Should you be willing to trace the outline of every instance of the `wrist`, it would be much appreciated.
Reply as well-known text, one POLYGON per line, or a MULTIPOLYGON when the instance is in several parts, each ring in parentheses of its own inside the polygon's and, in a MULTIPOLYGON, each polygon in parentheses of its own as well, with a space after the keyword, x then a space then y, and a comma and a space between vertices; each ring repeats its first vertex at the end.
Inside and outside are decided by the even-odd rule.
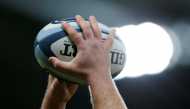
POLYGON ((45 95, 45 96, 42 103, 42 108, 40 109, 54 109, 52 108, 61 109, 65 109, 67 102, 61 102, 57 99, 58 98, 54 96, 53 93, 49 92, 48 91, 45 95))
POLYGON ((92 95, 91 94, 92 98, 94 104, 100 104, 104 103, 104 100, 109 98, 110 95, 109 94, 114 92, 116 87, 115 86, 115 85, 114 81, 113 81, 111 76, 104 76, 97 78, 93 77, 95 78, 92 77, 92 79, 89 79, 88 86, 89 84, 89 89, 92 95))
POLYGON ((101 82, 105 83, 104 82, 112 81, 111 73, 110 72, 104 73, 106 72, 98 72, 98 74, 96 73, 89 73, 91 74, 87 77, 87 81, 88 85, 99 84, 101 84, 101 82))
POLYGON ((50 109, 54 108, 59 109, 65 109, 67 103, 68 102, 64 100, 62 96, 61 97, 59 93, 61 92, 56 92, 59 90, 55 87, 57 86, 51 85, 52 86, 48 87, 43 100, 42 104, 42 108, 40 109, 50 109))

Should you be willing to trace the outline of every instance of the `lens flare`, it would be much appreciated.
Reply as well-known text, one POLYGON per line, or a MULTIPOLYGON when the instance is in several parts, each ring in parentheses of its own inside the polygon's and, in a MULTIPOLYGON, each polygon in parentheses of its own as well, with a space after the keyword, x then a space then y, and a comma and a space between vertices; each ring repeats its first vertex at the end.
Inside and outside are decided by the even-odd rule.
POLYGON ((136 77, 148 74, 156 74, 160 73, 167 68, 173 55, 174 49, 173 43, 171 38, 170 36, 165 29, 158 25, 153 23, 148 22, 137 25, 133 25, 125 26, 118 28, 116 28, 116 33, 123 41, 125 45, 126 49, 127 59, 126 64, 122 72, 118 75, 116 79, 122 78, 125 77, 136 77))

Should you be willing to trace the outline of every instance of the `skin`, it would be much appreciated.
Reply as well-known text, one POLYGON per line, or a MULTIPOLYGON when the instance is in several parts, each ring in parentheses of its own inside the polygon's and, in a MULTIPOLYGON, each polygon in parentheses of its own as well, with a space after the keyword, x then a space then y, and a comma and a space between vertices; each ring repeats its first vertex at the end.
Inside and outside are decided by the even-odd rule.
POLYGON ((48 79, 48 83, 46 92, 42 102, 41 109, 65 109, 66 107, 66 105, 71 98, 74 94, 76 91, 78 87, 78 85, 76 84, 69 83, 65 83, 62 81, 60 81, 56 78, 50 75, 49 75, 48 79))
MULTIPOLYGON (((93 108, 96 109, 127 109, 127 108, 114 82, 111 77, 110 68, 110 62, 109 53, 112 46, 113 41, 114 31, 111 31, 110 35, 109 36, 106 40, 102 40, 101 36, 101 32, 99 28, 95 17, 94 16, 90 16, 89 18, 89 22, 86 22, 81 16, 77 15, 76 18, 77 23, 78 23, 83 31, 82 35, 76 31, 76 30, 66 23, 62 24, 64 29, 66 30, 69 35, 69 37, 77 47, 78 52, 76 56, 72 61, 68 62, 64 62, 60 60, 55 57, 51 57, 49 58, 49 62, 53 65, 55 69, 62 71, 65 71, 71 74, 80 78, 84 79, 89 86, 89 89, 91 93, 93 108)), ((54 103, 59 106, 58 102, 54 103)), ((45 100, 47 102, 44 104, 48 104, 49 102, 45 100)), ((61 105, 65 103, 59 102, 61 105)), ((49 109, 47 106, 46 108, 42 108, 45 109, 49 109)), ((58 109, 55 106, 54 109, 58 109)), ((50 91, 49 93, 54 93, 50 91)), ((60 99, 56 97, 55 99, 60 99)), ((61 100, 59 101, 63 101, 65 100, 61 100)), ((66 96, 68 95, 63 95, 66 96)), ((70 95, 69 98, 71 97, 70 95)))

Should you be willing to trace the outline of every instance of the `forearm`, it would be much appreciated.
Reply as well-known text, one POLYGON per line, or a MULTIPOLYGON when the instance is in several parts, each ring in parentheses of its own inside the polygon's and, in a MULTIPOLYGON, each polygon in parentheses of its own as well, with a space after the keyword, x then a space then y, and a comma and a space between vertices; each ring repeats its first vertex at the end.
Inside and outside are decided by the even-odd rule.
POLYGON ((66 102, 60 102, 60 97, 56 97, 61 95, 56 95, 55 89, 50 89, 49 91, 48 89, 44 97, 42 102, 41 109, 65 109, 66 107, 66 102))
POLYGON ((100 78, 92 79, 89 84, 91 85, 89 86, 92 96, 93 104, 93 108, 96 109, 127 109, 127 108, 121 96, 118 91, 114 82, 111 78, 112 77, 109 77, 105 78, 100 78))

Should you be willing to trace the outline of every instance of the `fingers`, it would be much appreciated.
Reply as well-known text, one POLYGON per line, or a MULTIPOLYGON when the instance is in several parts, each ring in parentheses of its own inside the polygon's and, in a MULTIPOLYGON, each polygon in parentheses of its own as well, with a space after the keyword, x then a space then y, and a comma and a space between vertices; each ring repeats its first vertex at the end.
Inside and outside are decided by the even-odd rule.
POLYGON ((93 33, 91 29, 90 24, 86 21, 79 15, 76 15, 75 19, 76 17, 76 21, 80 26, 83 32, 83 35, 84 39, 92 38, 93 37, 93 33))
POLYGON ((115 36, 115 29, 114 29, 112 30, 111 30, 110 34, 109 34, 107 39, 106 40, 104 45, 106 49, 111 49, 113 43, 113 39, 115 36))
POLYGON ((51 83, 53 83, 51 82, 55 79, 54 78, 50 73, 48 76, 48 82, 51 83))
POLYGON ((89 19, 89 21, 91 25, 91 27, 95 36, 96 37, 100 39, 101 39, 101 31, 97 22, 96 18, 94 16, 90 16, 89 19))
POLYGON ((53 82, 54 78, 55 79, 50 73, 48 76, 48 83, 47 87, 49 88, 53 82))
POLYGON ((81 43, 82 45, 83 40, 80 34, 71 26, 65 22, 61 25, 63 25, 63 27, 68 34, 69 38, 73 41, 76 46, 80 45, 81 43))
MULTIPOLYGON (((49 75, 48 82, 48 87, 50 87, 50 86, 54 87, 54 88, 58 86, 62 86, 62 88, 69 91, 71 93, 69 94, 74 94, 78 88, 78 85, 73 83, 60 82, 59 80, 51 75, 49 75)), ((70 62, 64 62, 60 60, 55 57, 51 57, 50 56, 49 61, 53 66, 55 68, 61 71, 63 71, 70 72, 68 71, 72 70, 72 68, 70 64, 68 63, 70 62)))
POLYGON ((72 68, 70 63, 68 62, 64 62, 60 60, 55 57, 51 57, 50 56, 49 61, 53 66, 55 68, 61 71, 67 71, 67 72, 71 70, 72 68))
POLYGON ((61 84, 58 79, 50 74, 49 73, 48 82, 47 88, 52 88, 50 89, 54 88, 53 89, 61 84))

